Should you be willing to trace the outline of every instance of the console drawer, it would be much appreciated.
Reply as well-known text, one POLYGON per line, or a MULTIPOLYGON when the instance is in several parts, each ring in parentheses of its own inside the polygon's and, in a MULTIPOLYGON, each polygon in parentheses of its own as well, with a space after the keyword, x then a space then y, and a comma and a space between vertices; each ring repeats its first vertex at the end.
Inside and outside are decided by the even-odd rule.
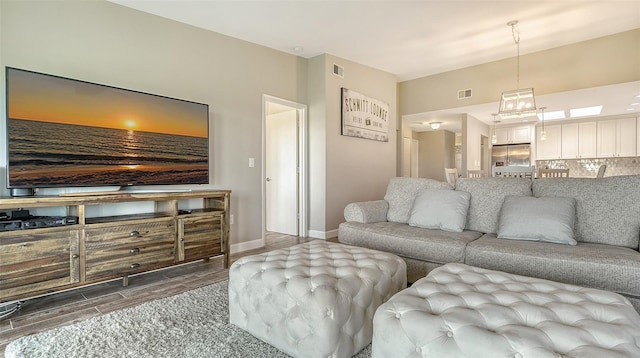
POLYGON ((98 228, 88 228, 85 232, 85 245, 86 259, 85 263, 87 280, 93 280, 101 278, 118 277, 136 273, 173 264, 175 260, 175 238, 176 232, 174 219, 155 222, 150 222, 138 224, 102 226, 98 228))

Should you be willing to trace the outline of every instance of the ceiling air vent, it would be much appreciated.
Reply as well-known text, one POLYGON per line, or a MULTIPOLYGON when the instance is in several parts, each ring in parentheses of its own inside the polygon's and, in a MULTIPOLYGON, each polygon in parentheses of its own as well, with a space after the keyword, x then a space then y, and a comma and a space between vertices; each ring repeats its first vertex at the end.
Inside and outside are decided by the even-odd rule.
POLYGON ((333 74, 339 77, 344 78, 344 69, 342 66, 335 64, 333 64, 333 74))
POLYGON ((458 99, 462 99, 471 98, 472 96, 472 89, 467 89, 463 90, 459 90, 458 93, 458 99))

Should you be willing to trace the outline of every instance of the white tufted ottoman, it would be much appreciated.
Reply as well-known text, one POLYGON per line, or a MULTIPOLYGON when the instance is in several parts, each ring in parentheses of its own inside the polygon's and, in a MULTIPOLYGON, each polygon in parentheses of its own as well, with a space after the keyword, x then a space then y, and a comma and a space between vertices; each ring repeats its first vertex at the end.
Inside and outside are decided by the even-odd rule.
POLYGON ((229 274, 229 306, 230 322, 288 354, 297 357, 351 357, 371 342, 373 316, 377 308, 394 294, 406 287, 406 265, 403 260, 392 254, 320 240, 315 240, 307 243, 239 259, 231 266, 229 274))
POLYGON ((434 270, 428 275, 380 306, 375 315, 372 357, 448 357, 492 358, 601 357, 640 357, 640 317, 625 298, 614 293, 472 267, 461 264, 448 264, 434 270))

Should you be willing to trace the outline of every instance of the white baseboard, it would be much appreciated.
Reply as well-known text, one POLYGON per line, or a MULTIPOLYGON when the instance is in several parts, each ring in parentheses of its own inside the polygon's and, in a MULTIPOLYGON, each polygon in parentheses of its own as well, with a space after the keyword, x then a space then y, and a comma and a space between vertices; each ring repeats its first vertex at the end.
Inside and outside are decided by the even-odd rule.
POLYGON ((309 237, 319 239, 328 239, 338 237, 338 231, 336 228, 335 230, 325 231, 309 230, 309 237))
POLYGON ((264 241, 261 239, 251 241, 238 243, 236 244, 232 244, 230 248, 231 253, 235 254, 236 253, 250 250, 254 249, 263 248, 265 245, 264 241))

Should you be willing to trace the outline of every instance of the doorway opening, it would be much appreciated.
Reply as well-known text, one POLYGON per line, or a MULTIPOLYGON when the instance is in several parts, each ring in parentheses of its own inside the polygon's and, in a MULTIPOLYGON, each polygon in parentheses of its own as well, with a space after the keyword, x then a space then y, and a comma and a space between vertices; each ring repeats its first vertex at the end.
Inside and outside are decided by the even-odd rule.
POLYGON ((304 237, 308 236, 307 221, 307 154, 306 150, 307 144, 306 130, 307 126, 307 106, 302 104, 263 94, 263 129, 262 172, 262 240, 265 241, 267 232, 304 237))
POLYGON ((490 159, 490 150, 489 139, 487 136, 481 135, 481 158, 480 169, 488 176, 490 176, 490 165, 489 167, 490 159))

